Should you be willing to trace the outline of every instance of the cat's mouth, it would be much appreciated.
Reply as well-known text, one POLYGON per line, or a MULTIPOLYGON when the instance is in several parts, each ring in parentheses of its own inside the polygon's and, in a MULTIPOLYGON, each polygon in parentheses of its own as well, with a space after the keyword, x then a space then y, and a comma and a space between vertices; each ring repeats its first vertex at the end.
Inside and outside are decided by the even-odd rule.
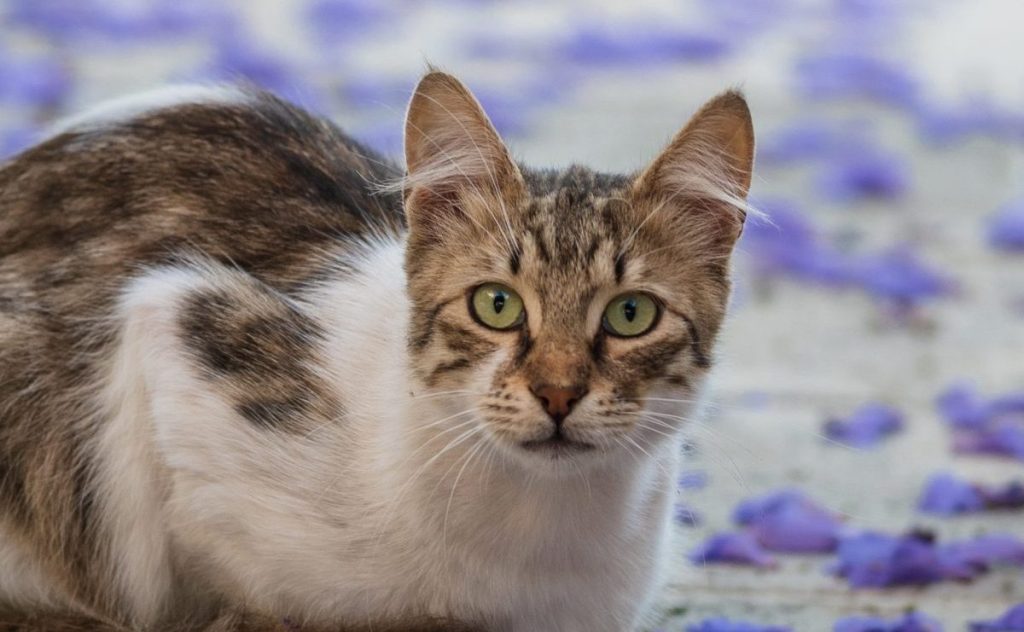
POLYGON ((585 452, 592 450, 596 447, 592 444, 570 439, 561 434, 556 433, 544 439, 525 441, 520 444, 525 450, 536 453, 539 453, 556 457, 585 452))

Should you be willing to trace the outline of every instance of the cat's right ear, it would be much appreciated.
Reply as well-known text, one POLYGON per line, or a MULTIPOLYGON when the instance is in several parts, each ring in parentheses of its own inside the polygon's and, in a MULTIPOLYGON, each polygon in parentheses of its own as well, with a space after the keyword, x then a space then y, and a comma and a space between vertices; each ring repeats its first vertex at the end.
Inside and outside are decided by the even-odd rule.
POLYGON ((461 219, 474 212, 474 208, 494 207, 493 197, 503 202, 522 191, 522 176, 494 127, 471 92, 456 78, 443 72, 433 71, 423 77, 417 86, 408 108, 405 126, 404 147, 407 169, 404 187, 406 214, 411 230, 442 230, 448 221, 461 219))

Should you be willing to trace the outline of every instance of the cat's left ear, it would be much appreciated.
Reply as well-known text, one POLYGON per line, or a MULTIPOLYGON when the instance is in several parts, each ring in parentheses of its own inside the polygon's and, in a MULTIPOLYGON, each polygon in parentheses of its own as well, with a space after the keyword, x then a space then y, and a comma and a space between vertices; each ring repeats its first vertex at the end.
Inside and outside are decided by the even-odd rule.
POLYGON ((746 198, 751 184, 754 150, 754 135, 750 111, 744 98, 738 91, 727 91, 705 104, 676 135, 668 146, 634 182, 633 194, 636 201, 668 205, 684 227, 703 231, 718 244, 730 250, 741 233, 746 214, 746 198))
MULTIPOLYGON (((505 201, 519 193, 523 186, 520 172, 494 127, 475 97, 457 78, 442 72, 432 71, 421 79, 410 102, 406 118, 404 146, 407 169, 405 188, 407 218, 414 232, 435 232, 449 221, 459 221, 481 209, 493 207, 495 197, 505 201)), ((478 224, 486 221, 486 215, 474 218, 478 224)))

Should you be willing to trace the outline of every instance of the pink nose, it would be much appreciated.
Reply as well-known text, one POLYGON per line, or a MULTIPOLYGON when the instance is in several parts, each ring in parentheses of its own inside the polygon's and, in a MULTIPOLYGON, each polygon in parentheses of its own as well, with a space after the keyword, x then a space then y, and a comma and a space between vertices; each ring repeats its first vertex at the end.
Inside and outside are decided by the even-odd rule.
POLYGON ((569 414, 575 404, 588 392, 584 386, 573 386, 565 387, 546 384, 531 385, 531 392, 538 398, 553 421, 558 424, 569 414))

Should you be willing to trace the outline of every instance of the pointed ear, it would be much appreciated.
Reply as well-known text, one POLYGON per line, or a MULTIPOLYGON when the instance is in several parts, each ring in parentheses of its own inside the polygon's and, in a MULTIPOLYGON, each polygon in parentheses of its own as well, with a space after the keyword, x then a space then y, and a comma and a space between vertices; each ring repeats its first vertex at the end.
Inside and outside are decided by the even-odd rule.
POLYGON ((409 105, 406 118, 404 144, 407 172, 405 183, 406 211, 412 230, 445 219, 457 218, 471 211, 462 204, 467 196, 508 198, 522 189, 522 177, 504 144, 480 105, 467 88, 453 76, 433 70, 420 80, 409 105))
POLYGON ((676 135, 668 146, 636 180, 633 189, 636 199, 669 204, 688 225, 715 232, 707 236, 730 249, 740 235, 746 214, 746 199, 751 183, 754 149, 753 126, 749 109, 743 96, 738 91, 727 91, 705 104, 676 135))

